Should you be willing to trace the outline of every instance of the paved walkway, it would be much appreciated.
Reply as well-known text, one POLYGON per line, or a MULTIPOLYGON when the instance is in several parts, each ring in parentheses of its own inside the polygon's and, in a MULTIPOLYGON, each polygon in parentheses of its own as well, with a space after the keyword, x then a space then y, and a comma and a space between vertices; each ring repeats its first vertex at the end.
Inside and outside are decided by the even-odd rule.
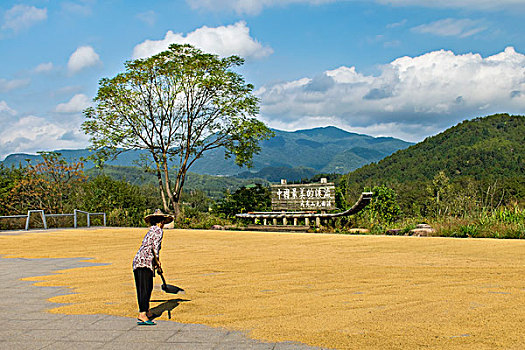
POLYGON ((141 349, 271 349, 279 350, 296 349, 318 349, 301 344, 289 342, 277 343, 263 343, 248 338, 239 332, 232 332, 195 324, 184 324, 168 321, 157 321, 157 327, 137 326, 134 318, 100 315, 61 315, 48 313, 44 310, 51 308, 53 304, 46 300, 50 297, 69 293, 65 288, 33 286, 32 282, 19 280, 25 277, 47 275, 56 270, 90 265, 77 259, 44 259, 0 258, 0 312, 2 316, 0 331, 0 349, 124 349, 128 350, 141 349))

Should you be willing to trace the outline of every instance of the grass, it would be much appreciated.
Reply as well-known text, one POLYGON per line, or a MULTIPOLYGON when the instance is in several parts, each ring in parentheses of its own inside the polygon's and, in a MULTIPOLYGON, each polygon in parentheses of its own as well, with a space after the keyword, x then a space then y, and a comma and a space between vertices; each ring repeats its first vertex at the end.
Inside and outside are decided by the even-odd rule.
POLYGON ((437 231, 432 236, 462 238, 489 238, 512 239, 525 239, 525 210, 517 206, 511 207, 503 207, 491 210, 484 209, 464 216, 442 216, 427 218, 404 217, 395 222, 387 223, 371 220, 370 216, 365 213, 348 219, 344 222, 340 220, 334 222, 334 227, 333 231, 340 233, 345 233, 345 227, 360 227, 369 229, 371 234, 387 234, 387 230, 396 229, 399 235, 405 235, 419 223, 427 223, 437 231))

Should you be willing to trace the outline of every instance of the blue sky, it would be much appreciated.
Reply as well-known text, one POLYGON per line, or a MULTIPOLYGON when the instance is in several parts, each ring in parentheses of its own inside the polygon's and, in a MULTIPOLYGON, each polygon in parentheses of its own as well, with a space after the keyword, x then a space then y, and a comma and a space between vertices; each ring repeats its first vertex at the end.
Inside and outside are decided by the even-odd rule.
POLYGON ((412 0, 183 0, 179 1, 89 0, 3 0, 0 5, 0 160, 10 153, 87 147, 90 140, 78 130, 83 120, 81 111, 90 105, 101 78, 113 76, 123 70, 124 61, 160 52, 172 42, 186 42, 222 56, 236 54, 245 57, 246 63, 240 70, 261 100, 260 119, 273 128, 291 130, 333 125, 349 131, 378 136, 391 136, 414 142, 420 141, 464 120, 499 112, 521 114, 525 113, 525 31, 521 21, 525 13, 525 0, 446 0, 434 1, 412 0))

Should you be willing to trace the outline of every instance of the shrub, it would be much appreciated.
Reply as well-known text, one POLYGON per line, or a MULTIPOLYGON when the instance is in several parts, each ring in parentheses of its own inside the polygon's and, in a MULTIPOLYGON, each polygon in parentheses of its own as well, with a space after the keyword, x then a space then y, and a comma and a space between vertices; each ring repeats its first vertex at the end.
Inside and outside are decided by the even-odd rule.
POLYGON ((226 194, 225 198, 217 203, 213 208, 214 212, 226 218, 233 218, 238 213, 244 213, 252 211, 268 211, 271 206, 270 189, 260 184, 256 184, 250 186, 242 187, 234 192, 233 194, 226 194))

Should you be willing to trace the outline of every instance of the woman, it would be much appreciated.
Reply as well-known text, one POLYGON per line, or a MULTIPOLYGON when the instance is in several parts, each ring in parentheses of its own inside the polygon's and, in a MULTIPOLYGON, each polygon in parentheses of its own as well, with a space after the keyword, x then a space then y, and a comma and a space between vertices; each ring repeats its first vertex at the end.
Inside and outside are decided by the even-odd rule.
POLYGON ((137 321, 137 325, 157 325, 151 320, 154 316, 149 309, 149 305, 151 294, 153 287, 154 268, 160 268, 160 262, 157 258, 160 252, 163 235, 163 229, 164 225, 173 221, 173 217, 162 213, 158 208, 154 213, 143 218, 150 226, 149 230, 145 236, 139 249, 133 260, 133 269, 136 287, 139 310, 139 314, 137 321))

